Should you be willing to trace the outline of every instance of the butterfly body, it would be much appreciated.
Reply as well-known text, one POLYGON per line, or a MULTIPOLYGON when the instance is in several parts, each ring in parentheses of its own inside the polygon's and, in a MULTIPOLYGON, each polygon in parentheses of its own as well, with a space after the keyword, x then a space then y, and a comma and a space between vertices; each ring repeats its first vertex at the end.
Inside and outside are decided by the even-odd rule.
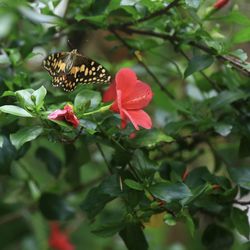
POLYGON ((73 50, 70 52, 60 52, 52 54, 46 57, 43 62, 44 67, 49 73, 52 77, 52 85, 55 87, 62 87, 66 91, 73 91, 77 85, 81 84, 98 83, 109 83, 111 79, 109 72, 101 65, 95 61, 89 58, 85 57, 77 52, 77 50, 73 50))

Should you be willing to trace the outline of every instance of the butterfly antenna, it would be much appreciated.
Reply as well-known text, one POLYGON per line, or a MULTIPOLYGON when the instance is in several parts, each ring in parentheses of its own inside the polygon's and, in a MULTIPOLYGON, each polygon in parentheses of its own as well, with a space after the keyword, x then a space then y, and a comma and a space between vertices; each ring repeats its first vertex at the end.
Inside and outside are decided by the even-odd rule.
POLYGON ((72 50, 74 49, 74 48, 73 44, 69 41, 71 40, 67 40, 69 48, 72 50))

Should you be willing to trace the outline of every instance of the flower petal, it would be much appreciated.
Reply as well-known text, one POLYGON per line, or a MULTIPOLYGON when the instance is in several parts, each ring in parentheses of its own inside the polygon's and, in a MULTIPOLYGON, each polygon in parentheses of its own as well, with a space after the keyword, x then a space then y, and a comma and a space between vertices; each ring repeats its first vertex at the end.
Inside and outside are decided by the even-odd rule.
POLYGON ((130 95, 125 98, 123 97, 122 101, 122 105, 126 110, 137 109, 141 109, 147 106, 151 100, 153 95, 151 88, 149 85, 141 81, 137 80, 134 90, 130 95))
POLYGON ((139 131, 139 127, 137 126, 140 126, 146 129, 148 129, 152 128, 152 121, 150 117, 145 111, 141 110, 124 110, 124 112, 125 114, 132 123, 137 131, 138 129, 139 131))
POLYGON ((55 111, 48 115, 48 119, 53 120, 61 120, 65 117, 64 116, 67 112, 67 110, 55 110, 55 111))
POLYGON ((125 98, 131 94, 135 89, 134 90, 137 81, 137 77, 135 73, 135 72, 128 68, 124 68, 117 72, 115 79, 116 85, 116 90, 120 90, 122 92, 123 96, 122 98, 125 98))
POLYGON ((112 101, 116 99, 116 84, 114 80, 112 83, 106 91, 104 92, 103 97, 103 102, 108 102, 112 101))

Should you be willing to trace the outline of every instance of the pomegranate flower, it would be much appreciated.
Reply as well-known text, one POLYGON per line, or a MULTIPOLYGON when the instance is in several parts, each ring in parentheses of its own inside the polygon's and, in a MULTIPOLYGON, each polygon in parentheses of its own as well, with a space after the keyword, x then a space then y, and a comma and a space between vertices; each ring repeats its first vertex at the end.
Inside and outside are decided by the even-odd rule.
POLYGON ((66 233, 61 231, 59 227, 58 223, 55 222, 50 224, 50 228, 51 230, 49 240, 49 246, 54 249, 57 250, 73 250, 75 249, 73 245, 70 242, 66 233))
POLYGON ((67 122, 72 124, 75 128, 77 128, 79 124, 79 120, 78 119, 75 115, 73 111, 73 109, 71 105, 65 105, 63 110, 56 110, 50 114, 49 113, 48 119, 53 120, 63 120, 67 121, 67 122))
POLYGON ((115 80, 106 91, 103 96, 103 101, 105 102, 114 101, 110 108, 114 112, 120 113, 121 121, 121 128, 125 128, 129 120, 132 123, 136 130, 139 130, 139 126, 149 130, 152 126, 152 121, 148 114, 144 111, 142 109, 148 105, 152 98, 152 91, 149 85, 137 79, 136 75, 131 69, 127 68, 122 68, 116 75, 115 80))
POLYGON ((229 1, 230 0, 217 0, 213 6, 215 9, 220 9, 226 5, 229 1))

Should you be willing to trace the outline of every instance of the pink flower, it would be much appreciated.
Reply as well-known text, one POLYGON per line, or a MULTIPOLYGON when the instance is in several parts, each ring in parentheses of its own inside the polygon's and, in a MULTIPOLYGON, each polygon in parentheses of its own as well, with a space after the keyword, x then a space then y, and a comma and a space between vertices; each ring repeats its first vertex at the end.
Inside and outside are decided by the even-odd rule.
POLYGON ((65 105, 63 110, 56 110, 50 114, 49 113, 48 119, 53 120, 63 120, 67 121, 67 122, 72 124, 75 128, 77 128, 79 124, 79 120, 78 119, 75 115, 73 111, 73 109, 71 105, 65 105))
POLYGON ((50 228, 51 230, 49 240, 49 246, 54 249, 57 250, 74 250, 75 248, 70 242, 66 233, 61 231, 60 230, 59 226, 57 222, 55 222, 50 224, 50 228))
POLYGON ((129 120, 132 123, 136 130, 139 130, 139 126, 149 130, 152 126, 152 122, 150 116, 146 112, 142 110, 144 108, 148 105, 152 98, 153 93, 149 85, 137 79, 136 75, 131 69, 127 68, 122 68, 116 75, 115 80, 106 91, 103 96, 103 101, 105 102, 114 101, 110 108, 113 112, 120 113, 121 121, 121 128, 125 128, 129 120))
POLYGON ((213 6, 215 9, 220 9, 226 5, 229 1, 230 0, 217 0, 213 6))

